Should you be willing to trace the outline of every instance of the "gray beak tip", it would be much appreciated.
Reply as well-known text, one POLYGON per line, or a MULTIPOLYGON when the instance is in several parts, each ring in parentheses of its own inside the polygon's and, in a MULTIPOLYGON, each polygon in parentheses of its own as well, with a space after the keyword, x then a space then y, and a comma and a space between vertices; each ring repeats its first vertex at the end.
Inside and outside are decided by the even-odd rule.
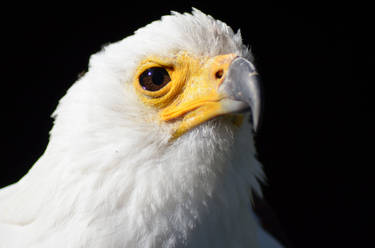
POLYGON ((225 80, 221 86, 227 97, 233 100, 243 102, 250 107, 253 129, 255 133, 258 129, 258 126, 260 117, 261 109, 261 90, 258 78, 258 75, 253 64, 249 61, 241 57, 236 57, 232 62, 228 70, 225 80))

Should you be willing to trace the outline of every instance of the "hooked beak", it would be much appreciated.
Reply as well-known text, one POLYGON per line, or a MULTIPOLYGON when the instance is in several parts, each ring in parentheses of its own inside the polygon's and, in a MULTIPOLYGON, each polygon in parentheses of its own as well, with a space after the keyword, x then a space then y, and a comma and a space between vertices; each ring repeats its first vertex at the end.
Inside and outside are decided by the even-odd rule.
POLYGON ((229 67, 223 82, 222 83, 219 88, 220 93, 221 93, 226 97, 222 101, 223 107, 227 108, 228 112, 236 112, 251 111, 251 116, 252 126, 255 132, 257 130, 260 118, 261 108, 261 92, 260 85, 258 79, 258 74, 255 69, 254 65, 250 62, 242 57, 236 57, 231 63, 229 67))

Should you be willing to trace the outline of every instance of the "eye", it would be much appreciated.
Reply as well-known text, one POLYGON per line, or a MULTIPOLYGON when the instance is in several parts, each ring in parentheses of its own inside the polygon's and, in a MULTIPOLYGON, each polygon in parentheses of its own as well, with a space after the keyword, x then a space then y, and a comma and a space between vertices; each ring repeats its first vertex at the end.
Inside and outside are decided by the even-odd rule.
POLYGON ((143 89, 150 91, 155 91, 159 90, 164 87, 167 83, 171 81, 171 79, 168 73, 165 68, 159 67, 153 67, 144 71, 139 77, 139 82, 143 89))

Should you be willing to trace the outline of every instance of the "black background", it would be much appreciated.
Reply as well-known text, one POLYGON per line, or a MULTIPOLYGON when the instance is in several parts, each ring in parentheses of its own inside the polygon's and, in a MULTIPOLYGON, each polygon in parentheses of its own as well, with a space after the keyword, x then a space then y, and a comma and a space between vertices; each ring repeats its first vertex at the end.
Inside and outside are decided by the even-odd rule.
POLYGON ((374 58, 371 47, 370 35, 374 32, 370 8, 357 1, 346 4, 342 2, 279 2, 253 1, 243 2, 229 1, 210 3, 194 1, 166 3, 155 1, 151 3, 141 2, 136 5, 125 2, 121 5, 113 5, 109 2, 89 3, 85 6, 55 4, 49 6, 23 5, 3 6, 1 18, 1 73, 2 141, 0 187, 16 182, 23 176, 43 152, 48 142, 48 132, 52 126, 51 114, 66 91, 77 78, 79 73, 86 70, 89 56, 100 50, 103 44, 116 41, 130 35, 137 29, 167 14, 172 10, 183 12, 190 11, 192 6, 225 22, 235 30, 240 28, 245 42, 252 48, 265 91, 265 108, 262 125, 256 139, 260 160, 263 164, 268 177, 268 184, 265 188, 265 197, 277 214, 286 233, 294 247, 373 247, 374 195, 371 169, 375 165, 370 155, 374 147, 371 119, 373 110, 370 100, 373 94, 370 87, 373 82, 371 62, 374 58))

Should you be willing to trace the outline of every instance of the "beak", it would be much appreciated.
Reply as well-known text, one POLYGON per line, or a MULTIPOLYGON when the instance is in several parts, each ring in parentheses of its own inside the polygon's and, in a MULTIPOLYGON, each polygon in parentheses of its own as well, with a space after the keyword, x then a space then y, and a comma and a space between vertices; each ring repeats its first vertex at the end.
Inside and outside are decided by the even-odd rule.
POLYGON ((219 92, 225 96, 225 100, 222 100, 223 107, 227 109, 230 112, 238 112, 251 111, 251 119, 253 130, 257 131, 260 118, 261 108, 261 91, 257 73, 253 64, 247 60, 241 57, 237 57, 231 62, 223 82, 222 83, 219 88, 219 92))

